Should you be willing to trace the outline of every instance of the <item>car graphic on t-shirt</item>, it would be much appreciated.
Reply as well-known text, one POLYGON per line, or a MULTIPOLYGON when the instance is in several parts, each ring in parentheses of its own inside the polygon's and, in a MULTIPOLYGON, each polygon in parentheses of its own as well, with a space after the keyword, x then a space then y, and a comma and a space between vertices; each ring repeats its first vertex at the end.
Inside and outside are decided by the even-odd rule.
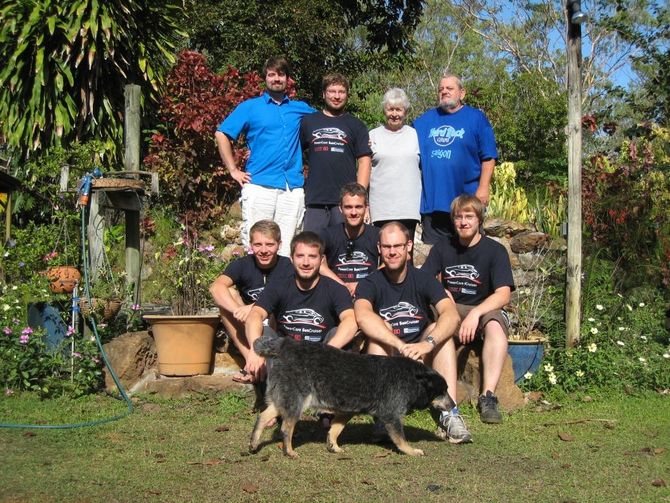
POLYGON ((288 311, 282 315, 282 322, 287 323, 298 323, 307 324, 318 325, 324 321, 324 317, 317 312, 312 309, 300 309, 288 311))
POLYGON ((355 251, 349 255, 349 258, 347 258, 347 254, 345 253, 338 255, 338 263, 344 265, 344 264, 351 265, 370 265, 367 255, 361 251, 355 251))
POLYGON ((444 267, 444 273, 447 278, 463 278, 471 280, 479 284, 481 282, 476 279, 480 276, 477 270, 473 265, 465 264, 460 265, 444 267))
POLYGON ((346 142, 347 134, 339 128, 333 127, 328 128, 320 128, 313 131, 312 134, 314 140, 325 139, 330 139, 342 141, 346 142))
POLYGON ((263 291, 265 287, 261 287, 259 288, 251 289, 247 291, 247 294, 252 300, 257 301, 260 295, 263 291))
POLYGON ((414 317, 418 312, 418 308, 409 303, 405 302, 400 302, 397 304, 380 310, 379 314, 385 321, 389 321, 397 318, 404 317, 414 317))

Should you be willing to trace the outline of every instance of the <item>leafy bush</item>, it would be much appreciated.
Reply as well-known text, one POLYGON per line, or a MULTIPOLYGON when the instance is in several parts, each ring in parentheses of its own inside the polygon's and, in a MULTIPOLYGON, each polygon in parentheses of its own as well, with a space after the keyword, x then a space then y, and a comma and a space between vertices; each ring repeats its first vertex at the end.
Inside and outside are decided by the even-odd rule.
POLYGON ((670 205, 670 164, 663 145, 666 141, 663 133, 668 131, 656 128, 651 130, 649 137, 625 142, 617 156, 596 155, 584 166, 583 185, 583 206, 584 220, 592 245, 613 260, 621 260, 629 286, 643 284, 648 281, 658 285, 670 286, 670 221, 667 216, 670 205))
POLYGON ((58 347, 48 349, 45 339, 46 334, 42 328, 34 330, 28 326, 26 318, 28 302, 51 300, 45 279, 38 277, 31 281, 17 284, 0 286, 2 297, 0 304, 0 385, 4 387, 5 393, 10 394, 16 391, 32 391, 46 397, 61 394, 79 396, 99 389, 102 381, 101 362, 98 348, 94 341, 78 336, 68 329, 68 338, 58 347))
POLYGON ((583 305, 584 319, 580 341, 576 347, 565 349, 565 331, 560 327, 551 334, 550 345, 539 372, 533 376, 529 375, 523 385, 528 389, 547 391, 563 390, 567 392, 596 389, 641 390, 661 390, 670 389, 670 336, 663 326, 664 312, 667 306, 660 292, 650 287, 635 289, 623 294, 616 291, 617 280, 621 272, 613 263, 605 260, 595 259, 587 262, 587 277, 584 287, 583 305))

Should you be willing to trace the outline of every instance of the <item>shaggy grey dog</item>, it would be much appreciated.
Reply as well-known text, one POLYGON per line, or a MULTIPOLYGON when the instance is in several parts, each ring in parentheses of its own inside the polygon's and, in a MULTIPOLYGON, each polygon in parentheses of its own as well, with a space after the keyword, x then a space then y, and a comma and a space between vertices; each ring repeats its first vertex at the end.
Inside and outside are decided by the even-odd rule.
POLYGON ((298 342, 286 337, 264 336, 254 342, 254 351, 267 359, 267 388, 265 396, 267 408, 259 414, 250 441, 250 452, 257 452, 261 435, 265 425, 274 417, 281 416, 284 454, 291 457, 298 456, 292 446, 292 437, 295 426, 303 410, 309 407, 335 413, 327 438, 328 451, 341 452, 336 440, 349 419, 359 413, 371 414, 384 424, 391 439, 401 452, 411 455, 423 455, 423 451, 410 446, 405 439, 402 422, 403 416, 411 410, 425 408, 431 405, 439 410, 450 410, 453 404, 446 391, 446 381, 436 372, 423 364, 404 357, 386 357, 351 353, 318 343, 298 342))

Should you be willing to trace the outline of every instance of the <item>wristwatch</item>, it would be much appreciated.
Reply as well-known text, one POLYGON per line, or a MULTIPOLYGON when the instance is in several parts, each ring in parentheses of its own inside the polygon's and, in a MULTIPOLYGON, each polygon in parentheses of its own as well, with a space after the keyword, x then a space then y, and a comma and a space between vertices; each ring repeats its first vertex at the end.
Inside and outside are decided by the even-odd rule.
POLYGON ((430 343, 433 347, 434 348, 436 347, 436 343, 433 337, 429 335, 425 340, 430 343))

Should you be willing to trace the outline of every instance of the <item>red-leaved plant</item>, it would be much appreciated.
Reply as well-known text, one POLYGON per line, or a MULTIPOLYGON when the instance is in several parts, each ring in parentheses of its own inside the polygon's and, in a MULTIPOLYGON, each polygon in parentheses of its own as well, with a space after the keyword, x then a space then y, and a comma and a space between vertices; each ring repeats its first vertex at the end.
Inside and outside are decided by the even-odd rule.
MULTIPOLYGON (((149 153, 143 160, 147 168, 159 174, 164 204, 173 208, 181 218, 200 228, 214 222, 239 195, 239 186, 229 175, 219 156, 213 135, 218 125, 241 101, 261 95, 263 79, 255 72, 242 74, 231 66, 222 74, 214 74, 209 68, 203 55, 193 51, 183 51, 179 56, 177 64, 169 74, 159 110, 161 122, 151 139, 149 153)), ((248 151, 240 141, 234 149, 235 159, 239 166, 243 166, 248 156, 248 151)))

